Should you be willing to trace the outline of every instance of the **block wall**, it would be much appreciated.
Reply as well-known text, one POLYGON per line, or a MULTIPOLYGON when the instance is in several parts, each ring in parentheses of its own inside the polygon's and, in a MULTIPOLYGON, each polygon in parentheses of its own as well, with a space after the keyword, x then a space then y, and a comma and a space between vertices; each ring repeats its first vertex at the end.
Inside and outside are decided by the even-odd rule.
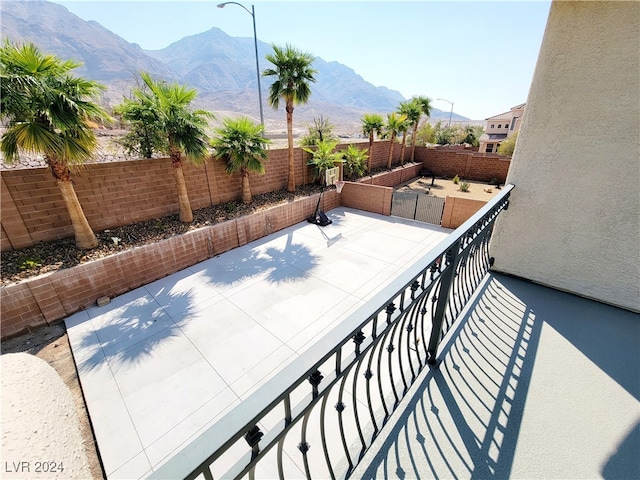
POLYGON ((424 167, 440 177, 446 176, 452 178, 456 175, 465 180, 483 181, 487 182, 496 177, 504 185, 511 162, 511 157, 498 155, 482 154, 469 150, 416 147, 415 160, 422 163, 424 167))
MULTIPOLYGON (((167 158, 159 158, 95 164, 88 164, 73 176, 75 190, 91 227, 96 231, 178 213, 177 194, 171 161, 167 158)), ((2 201, 1 208, 2 235, 0 247, 4 250, 23 248, 41 241, 50 241, 73 236, 73 231, 67 211, 55 181, 47 168, 4 170, 0 172, 2 201)), ((198 166, 185 162, 183 168, 192 210, 240 199, 241 195, 241 174, 227 175, 223 161, 210 159, 202 165, 198 166)), ((288 175, 288 149, 277 149, 269 152, 264 175, 250 174, 251 185, 254 195, 286 188, 288 175)), ((294 153, 297 186, 313 182, 313 169, 306 165, 310 154, 295 148, 294 153)))
POLYGON ((442 227, 454 229, 461 225, 483 207, 487 202, 480 200, 475 200, 452 196, 447 196, 445 200, 444 210, 441 225, 442 227))
POLYGON ((385 215, 390 215, 391 209, 391 201, 393 192, 393 188, 384 186, 371 185, 363 183, 346 182, 341 193, 341 200, 343 206, 385 215))

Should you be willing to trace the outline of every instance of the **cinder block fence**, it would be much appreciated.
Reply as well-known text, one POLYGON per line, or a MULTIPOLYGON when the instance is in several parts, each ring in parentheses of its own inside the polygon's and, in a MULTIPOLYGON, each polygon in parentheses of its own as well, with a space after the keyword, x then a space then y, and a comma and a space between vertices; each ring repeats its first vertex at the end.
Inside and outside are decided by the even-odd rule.
MULTIPOLYGON (((134 248, 112 256, 3 287, 0 291, 0 337, 7 338, 57 322, 71 314, 95 304, 98 298, 116 296, 188 267, 209 258, 305 220, 314 212, 318 194, 244 217, 192 231, 154 244, 134 248)), ((167 159, 89 165, 76 181, 78 195, 93 228, 98 230, 177 212, 172 178, 166 179, 167 159)), ((46 169, 2 170, 2 250, 20 248, 42 241, 71 236, 72 232, 54 182, 46 169)), ((508 160, 475 156, 453 151, 443 155, 432 149, 416 148, 416 159, 421 163, 408 165, 345 185, 340 195, 333 189, 324 192, 321 208, 327 212, 341 205, 386 215, 390 214, 392 187, 416 177, 423 168, 449 176, 457 175, 463 163, 483 163, 475 168, 465 166, 469 179, 486 180, 496 177, 505 182, 508 160)), ((211 162, 202 167, 188 166, 186 175, 193 209, 240 198, 240 177, 226 175, 221 162, 211 162)), ((271 151, 267 175, 252 177, 252 190, 257 194, 286 187, 286 150, 271 151)), ((297 151, 299 184, 311 182, 312 174, 301 151, 297 151)), ((386 163, 387 142, 376 142, 373 156, 386 163)), ((458 221, 469 212, 447 212, 445 204, 445 217, 458 221)))

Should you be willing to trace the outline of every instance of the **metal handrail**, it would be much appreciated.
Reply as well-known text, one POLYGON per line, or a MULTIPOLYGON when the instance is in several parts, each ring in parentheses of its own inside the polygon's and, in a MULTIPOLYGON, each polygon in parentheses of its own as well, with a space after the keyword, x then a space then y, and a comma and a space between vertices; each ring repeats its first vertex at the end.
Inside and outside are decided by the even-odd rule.
POLYGON ((335 478, 348 476, 424 367, 438 365, 438 347, 491 265, 488 247, 493 225, 500 212, 507 209, 513 185, 508 185, 479 211, 366 303, 246 399, 155 471, 149 478, 214 478, 210 467, 232 447, 245 450, 223 474, 223 478, 253 477, 261 460, 273 452, 279 477, 286 477, 283 455, 289 432, 300 430, 299 466, 308 478, 312 477, 311 467, 323 469, 314 476, 335 478), (340 442, 328 442, 325 429, 329 421, 340 431, 340 442), (269 414, 281 417, 277 425, 264 432, 258 427, 269 414), (307 456, 312 435, 324 455, 307 456), (309 422, 312 414, 320 416, 319 428, 312 431, 309 422), (336 416, 327 415, 327 407, 330 397, 335 401, 336 416), (361 388, 367 389, 365 396, 356 397, 361 388), (301 396, 295 406, 292 400, 301 396))

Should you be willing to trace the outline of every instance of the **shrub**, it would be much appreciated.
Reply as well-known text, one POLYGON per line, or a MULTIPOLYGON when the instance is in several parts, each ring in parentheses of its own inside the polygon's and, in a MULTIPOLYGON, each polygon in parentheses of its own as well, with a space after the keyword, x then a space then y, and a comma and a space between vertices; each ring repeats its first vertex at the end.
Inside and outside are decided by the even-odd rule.
POLYGON ((35 259, 27 258, 22 262, 20 266, 20 270, 30 270, 41 266, 42 264, 40 260, 36 258, 35 259))
POLYGON ((455 175, 452 181, 455 185, 459 184, 460 180, 459 176, 457 175, 455 175))
POLYGON ((465 192, 469 192, 470 188, 470 184, 467 182, 464 182, 460 183, 460 191, 465 192))
POLYGON ((361 177, 366 172, 368 156, 365 150, 359 148, 353 145, 349 145, 343 154, 344 164, 344 173, 347 178, 361 177))

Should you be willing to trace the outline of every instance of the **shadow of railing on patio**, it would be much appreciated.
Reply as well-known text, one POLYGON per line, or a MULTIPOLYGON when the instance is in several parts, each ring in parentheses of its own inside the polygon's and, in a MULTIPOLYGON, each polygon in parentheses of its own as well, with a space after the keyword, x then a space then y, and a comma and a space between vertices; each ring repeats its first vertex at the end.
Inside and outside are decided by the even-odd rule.
POLYGON ((440 370, 430 370, 416 389, 403 412, 386 436, 386 440, 364 472, 355 472, 365 478, 389 478, 393 476, 415 478, 434 478, 466 476, 473 478, 509 478, 516 444, 541 330, 541 323, 530 309, 515 297, 503 291, 499 283, 492 277, 481 289, 448 345, 443 350, 444 359, 440 370), (409 465, 412 471, 406 471, 409 465))

